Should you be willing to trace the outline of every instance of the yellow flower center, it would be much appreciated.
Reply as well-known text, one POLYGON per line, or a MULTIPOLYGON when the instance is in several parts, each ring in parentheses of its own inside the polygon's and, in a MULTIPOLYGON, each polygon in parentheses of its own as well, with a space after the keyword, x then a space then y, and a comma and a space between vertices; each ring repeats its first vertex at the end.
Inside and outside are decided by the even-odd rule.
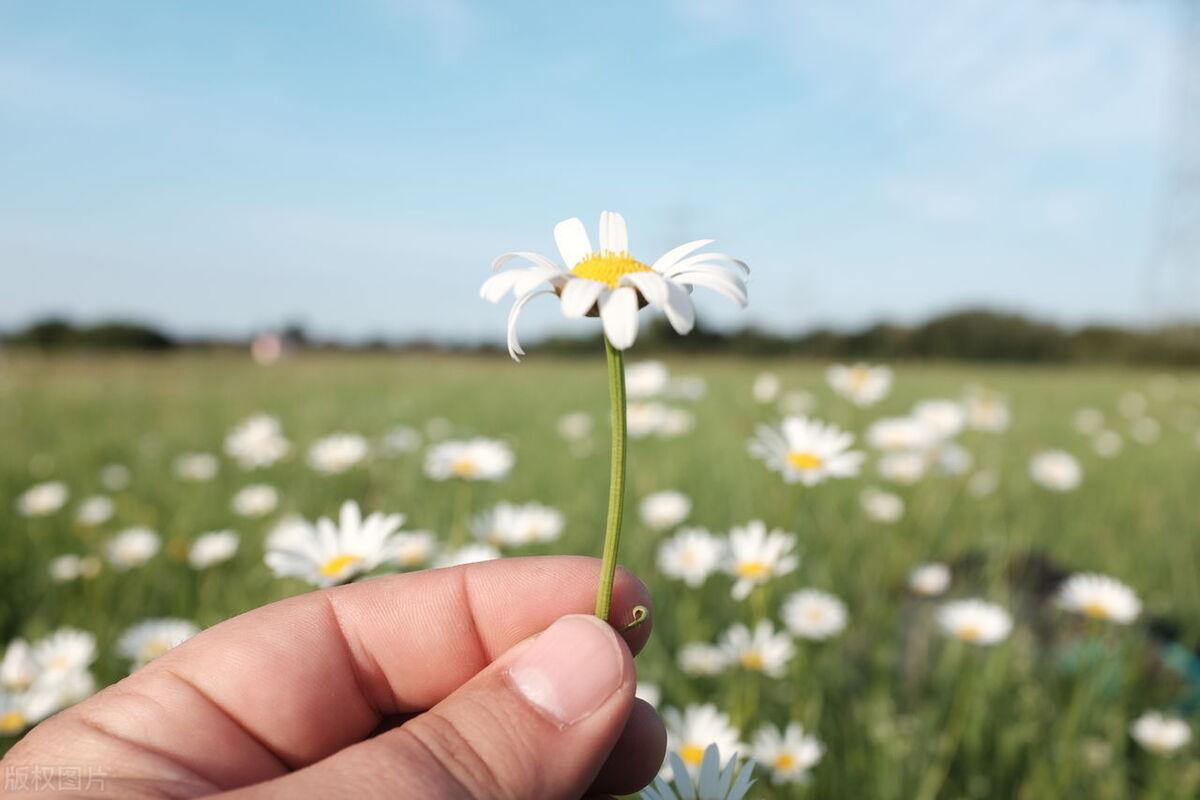
POLYGON ((852 389, 859 390, 863 389, 869 377, 869 373, 865 368, 858 367, 851 369, 850 382, 852 389))
POLYGON ((769 567, 764 561, 747 561, 739 563, 736 567, 736 573, 739 577, 753 579, 766 577, 769 573, 769 567))
POLYGON ((170 645, 164 640, 152 640, 144 645, 140 652, 140 660, 144 662, 148 662, 164 654, 171 649, 170 645))
POLYGON ((756 670, 762 670, 764 667, 764 661, 762 655, 757 651, 748 651, 741 654, 739 659, 742 666, 747 669, 756 670))
POLYGON ((478 469, 476 462, 472 459, 467 457, 462 457, 455 460, 452 464, 451 468, 453 473, 460 477, 468 478, 473 476, 477 473, 478 469))
POLYGON ((684 763, 693 766, 699 766, 702 762, 705 749, 698 745, 689 743, 680 748, 678 755, 684 763))
POLYGON ((1097 601, 1093 601, 1083 606, 1082 611, 1085 615, 1093 619, 1102 620, 1107 620, 1110 616, 1108 608, 1103 604, 1097 601))
POLYGON ((4 713, 0 718, 0 733, 9 734, 17 733, 21 731, 26 727, 27 721, 24 715, 20 712, 15 710, 4 713))
POLYGON ((822 458, 810 452, 793 451, 788 453, 787 458, 788 464, 795 469, 802 470, 810 470, 819 469, 823 464, 822 458))
POLYGON ((337 577, 344 573, 348 568, 363 560, 360 556, 349 554, 342 554, 329 559, 322 564, 319 571, 324 577, 331 578, 337 577))
POLYGON ((793 769, 797 763, 796 759, 789 753, 781 753, 774 760, 773 765, 776 770, 785 771, 793 769))
POLYGON ((578 277, 606 284, 611 288, 616 288, 621 277, 627 274, 652 271, 650 267, 634 259, 626 252, 613 253, 609 252, 592 253, 573 267, 571 272, 578 277))
POLYGON ((959 639, 970 642, 974 642, 980 640, 983 635, 981 628, 975 625, 968 625, 960 626, 957 633, 959 639))

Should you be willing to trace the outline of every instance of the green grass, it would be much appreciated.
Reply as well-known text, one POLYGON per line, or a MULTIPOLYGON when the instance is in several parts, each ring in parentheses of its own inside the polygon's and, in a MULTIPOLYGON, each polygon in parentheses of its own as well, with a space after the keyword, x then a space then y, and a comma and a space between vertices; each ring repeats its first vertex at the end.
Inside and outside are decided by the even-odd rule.
MULTIPOLYGON (((1193 747, 1171 759, 1149 757, 1128 739, 1127 723, 1148 707, 1183 707, 1190 687, 1161 664, 1144 622, 1127 629, 1080 625, 1043 603, 1027 553, 1035 549, 1068 571, 1097 570, 1135 586, 1151 617, 1169 617, 1188 647, 1200 643, 1200 458, 1192 416, 1200 402, 1200 379, 1180 375, 1168 397, 1149 373, 1112 370, 899 365, 895 392, 870 412, 857 411, 827 391, 819 364, 681 360, 672 371, 704 376, 709 392, 693 405, 698 428, 683 439, 631 441, 623 561, 651 584, 656 599, 655 637, 638 662, 640 677, 661 684, 665 706, 710 701, 731 714, 748 740, 758 722, 799 720, 829 748, 808 786, 779 789, 769 797, 908 798, 1188 797, 1200 792, 1200 765, 1193 747), (968 384, 983 384, 1009 396, 1014 424, 1005 435, 968 433, 961 439, 980 465, 1000 472, 998 492, 979 500, 964 491, 965 478, 932 476, 905 490, 906 518, 891 527, 865 521, 856 499, 863 486, 880 484, 873 473, 808 489, 785 485, 744 452, 753 425, 774 415, 749 397, 753 375, 767 368, 819 397, 815 416, 860 431, 877 416, 903 413, 922 397, 958 397, 968 384), (658 577, 653 558, 661 537, 640 526, 634 505, 642 495, 665 487, 683 490, 695 500, 690 522, 719 532, 756 517, 799 535, 800 569, 739 604, 729 598, 727 578, 717 576, 695 592, 658 577), (850 609, 851 625, 841 637, 822 644, 800 642, 786 680, 734 674, 691 680, 674 669, 672 655, 684 641, 712 641, 731 624, 777 615, 782 596, 804 585, 841 595, 850 609), (932 605, 911 600, 903 589, 907 570, 928 558, 956 564, 953 595, 980 594, 1010 607, 1018 626, 1009 641, 987 650, 945 641, 932 627, 932 605), (1124 435, 1129 427, 1116 411, 1117 397, 1129 390, 1145 391, 1164 434, 1153 446, 1127 442, 1120 458, 1101 460, 1069 423, 1075 408, 1097 406, 1124 435), (1049 446, 1071 450, 1084 464, 1085 484, 1073 493, 1055 495, 1033 486, 1025 473, 1029 455, 1049 446)), ((600 554, 607 489, 606 389, 603 353, 567 363, 533 356, 520 367, 500 358, 305 357, 264 369, 229 356, 37 359, 13 356, 0 363, 0 627, 6 641, 70 624, 95 632, 102 646, 96 676, 111 683, 127 670, 111 649, 122 629, 147 616, 183 616, 206 625, 305 588, 273 577, 262 563, 261 537, 282 514, 333 515, 343 499, 358 499, 368 510, 404 511, 408 528, 430 528, 447 538, 462 519, 464 501, 474 513, 499 500, 539 500, 564 510, 569 524, 561 542, 527 551, 600 554), (382 458, 340 476, 322 477, 306 466, 302 453, 314 439, 340 429, 377 437, 398 423, 422 427, 432 416, 449 419, 457 433, 503 437, 515 447, 518 465, 504 483, 473 486, 467 496, 423 478, 420 454, 382 458), (283 464, 248 474, 226 460, 211 483, 183 484, 170 475, 170 459, 184 451, 219 452, 224 435, 237 422, 258 410, 278 415, 297 452, 283 464), (115 531, 137 523, 156 528, 168 544, 145 568, 64 585, 50 583, 45 566, 55 554, 93 552, 115 531), (74 501, 100 491, 99 468, 114 461, 133 469, 132 486, 117 495, 117 518, 94 532, 72 524, 74 501), (197 576, 179 556, 198 533, 228 527, 242 532, 242 549, 233 561, 197 576), (51 518, 28 520, 16 514, 13 501, 29 484, 63 479, 73 491, 69 508, 51 518), (228 502, 238 487, 260 481, 277 485, 283 496, 281 511, 257 523, 233 518, 228 502), (573 456, 554 431, 557 417, 572 410, 590 411, 598 426, 591 455, 573 456)))

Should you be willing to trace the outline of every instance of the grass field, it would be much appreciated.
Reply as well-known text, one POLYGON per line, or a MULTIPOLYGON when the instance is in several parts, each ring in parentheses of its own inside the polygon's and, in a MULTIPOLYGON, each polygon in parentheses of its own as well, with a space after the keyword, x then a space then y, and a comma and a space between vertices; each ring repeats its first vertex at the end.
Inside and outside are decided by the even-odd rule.
MULTIPOLYGON (((621 560, 651 584, 656 603, 654 637, 639 661, 639 676, 662 690, 661 708, 713 702, 750 742, 760 723, 799 722, 826 747, 807 783, 774 786, 768 769, 759 772, 763 797, 878 798, 1183 798, 1200 793, 1200 765, 1194 743, 1169 756, 1143 750, 1129 735, 1129 723, 1148 709, 1167 709, 1194 722, 1200 709, 1200 674, 1189 650, 1200 642, 1199 376, 1102 369, 899 365, 892 394, 870 409, 859 409, 829 391, 823 365, 778 362, 671 361, 672 374, 702 376, 708 388, 702 399, 669 401, 695 414, 695 429, 683 436, 630 441, 628 510, 621 560), (891 486, 876 473, 873 456, 860 475, 807 487, 788 485, 745 451, 757 423, 778 421, 776 407, 754 401, 750 385, 763 369, 777 372, 785 388, 811 391, 814 416, 861 434, 876 417, 906 414, 921 398, 960 398, 969 385, 983 385, 1007 396, 1013 422, 1005 433, 964 432, 958 439, 974 462, 963 475, 930 474, 912 486, 891 486), (755 518, 797 535, 800 566, 739 601, 730 598, 730 578, 717 573, 695 590, 657 574, 655 552, 671 531, 651 532, 637 517, 639 499, 662 489, 678 489, 694 501, 687 523, 721 533, 755 518), (687 642, 715 642, 731 624, 778 618, 783 598, 803 586, 834 592, 849 608, 848 628, 825 642, 800 639, 781 679, 734 667, 710 678, 684 675, 675 660, 687 642), (1059 572, 1098 571, 1136 589, 1145 609, 1134 625, 1120 626, 1067 614, 1050 601, 1059 572), (1005 605, 1016 621, 1011 637, 989 648, 941 636, 933 619, 939 601, 970 595, 1005 605), (1059 447, 1082 462, 1082 486, 1061 494, 1038 487, 1027 474, 1031 455, 1059 447), (1071 421, 1080 407, 1095 407, 1125 440, 1120 455, 1102 459, 1071 421), (917 599, 905 586, 910 569, 930 559, 947 562, 954 577, 945 599, 917 599), (866 486, 881 486, 905 498, 905 516, 891 525, 866 519, 858 495, 866 486), (1136 415, 1159 422, 1162 436, 1143 444, 1129 436, 1136 415), (981 469, 999 476, 995 491, 978 497, 966 487, 981 469)), ((567 523, 560 541, 521 548, 520 553, 600 552, 608 480, 607 397, 603 356, 567 362, 533 356, 518 367, 504 358, 299 357, 264 369, 230 355, 43 359, 10 355, 0 365, 0 625, 6 641, 72 625, 96 634, 100 654, 92 669, 101 684, 119 680, 130 668, 113 647, 123 630, 146 617, 181 617, 205 625, 309 587, 297 580, 276 578, 263 563, 263 538, 283 515, 334 516, 347 498, 371 510, 406 513, 405 529, 433 529, 443 541, 467 541, 466 520, 501 500, 538 501, 562 510, 567 523), (303 458, 311 442, 336 431, 358 432, 375 442, 399 424, 425 432, 434 418, 448 420, 452 437, 479 435, 503 439, 515 450, 516 466, 502 482, 453 485, 429 480, 422 471, 422 451, 389 455, 376 451, 362 464, 339 475, 320 475, 303 458), (171 473, 172 460, 185 451, 220 454, 224 437, 239 421, 260 411, 276 415, 293 447, 291 456, 271 467, 247 472, 224 456, 212 481, 182 482, 171 473), (47 565, 62 553, 102 553, 107 538, 135 524, 161 533, 164 549, 143 567, 62 583, 51 581, 47 565), (242 543, 234 559, 198 573, 186 563, 187 544, 203 531, 238 530, 242 543), (72 495, 62 511, 34 519, 16 513, 17 498, 33 484, 52 480, 65 482, 72 495), (240 519, 229 509, 233 493, 250 483, 268 483, 280 490, 279 510, 262 519, 240 519), (556 430, 560 416, 584 410, 596 423, 589 452, 567 445, 556 430), (96 493, 112 495, 117 513, 92 529, 73 521, 78 500, 96 493), (131 469, 129 488, 110 493, 100 485, 100 468, 115 462, 131 469)))

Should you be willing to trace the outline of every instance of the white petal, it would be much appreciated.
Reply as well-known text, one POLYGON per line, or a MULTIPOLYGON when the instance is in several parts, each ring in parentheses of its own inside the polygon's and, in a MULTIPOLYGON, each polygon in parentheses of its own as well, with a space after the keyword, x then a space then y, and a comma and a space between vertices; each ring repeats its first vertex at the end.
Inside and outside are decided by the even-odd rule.
POLYGON ((706 246, 714 241, 710 239, 703 239, 686 243, 676 247, 664 254, 651 265, 652 270, 662 272, 674 266, 678 261, 699 248, 706 246))
POLYGON ((553 294, 549 289, 524 295, 515 302, 508 317, 507 336, 508 347, 510 356, 516 361, 520 361, 519 355, 525 355, 520 345, 516 335, 516 323, 518 315, 528 301, 540 295, 553 294))
POLYGON ((609 341, 616 349, 623 350, 629 348, 636 339, 638 324, 638 303, 636 291, 629 287, 619 287, 600 299, 600 313, 605 334, 609 341))
POLYGON ((541 284, 563 273, 563 270, 556 265, 549 267, 535 267, 520 271, 518 279, 514 283, 513 287, 514 295, 519 298, 532 291, 541 284))
POLYGON ((565 265, 569 269, 592 253, 591 245, 585 228, 581 220, 577 218, 572 218, 558 223, 554 230, 554 237, 565 265))
POLYGON ((693 255, 678 261, 672 268, 662 270, 666 273, 678 272, 691 269, 698 265, 711 263, 715 266, 725 262, 730 264, 742 270, 748 275, 750 271, 749 266, 744 262, 725 253, 707 252, 693 255))
POLYGON ((553 267, 557 266, 548 258, 538 253, 526 251, 511 251, 503 254, 495 259, 492 263, 492 270, 498 270, 507 262, 514 259, 521 259, 529 261, 538 266, 545 267, 553 267))
POLYGON ((637 273, 629 273, 622 276, 620 281, 621 285, 630 285, 639 290, 649 303, 659 308, 666 304, 668 295, 667 282, 660 274, 652 272, 639 272, 637 273))
POLYGON ((497 302, 511 290, 523 271, 514 270, 495 274, 488 278, 481 287, 479 296, 490 302, 497 302))
POLYGON ((603 211, 600 220, 600 247, 603 252, 621 253, 628 252, 628 237, 626 223, 622 215, 616 212, 603 211))
POLYGON ((601 295, 609 287, 605 284, 582 278, 572 278, 567 280, 561 295, 561 303, 564 316, 569 317, 580 317, 585 315, 594 307, 601 295))
POLYGON ((695 317, 694 307, 687 289, 667 279, 668 294, 667 301, 663 306, 663 310, 673 328, 681 335, 685 335, 691 331, 694 325, 695 317))
POLYGON ((673 281, 680 284, 703 286, 724 295, 742 307, 746 307, 748 303, 746 292, 743 284, 737 278, 730 276, 721 276, 699 271, 691 271, 673 276, 673 281))

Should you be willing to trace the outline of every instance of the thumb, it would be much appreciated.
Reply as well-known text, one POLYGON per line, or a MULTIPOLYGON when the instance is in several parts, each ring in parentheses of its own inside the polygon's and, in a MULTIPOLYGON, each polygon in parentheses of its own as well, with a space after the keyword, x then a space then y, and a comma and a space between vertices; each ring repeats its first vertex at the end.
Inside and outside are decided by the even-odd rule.
POLYGON ((520 643, 433 708, 397 727, 287 776, 242 790, 247 797, 345 796, 363 800, 376 797, 465 798, 579 798, 589 789, 624 729, 634 701, 635 673, 629 648, 608 624, 591 616, 573 615, 560 618, 540 635, 520 643))

